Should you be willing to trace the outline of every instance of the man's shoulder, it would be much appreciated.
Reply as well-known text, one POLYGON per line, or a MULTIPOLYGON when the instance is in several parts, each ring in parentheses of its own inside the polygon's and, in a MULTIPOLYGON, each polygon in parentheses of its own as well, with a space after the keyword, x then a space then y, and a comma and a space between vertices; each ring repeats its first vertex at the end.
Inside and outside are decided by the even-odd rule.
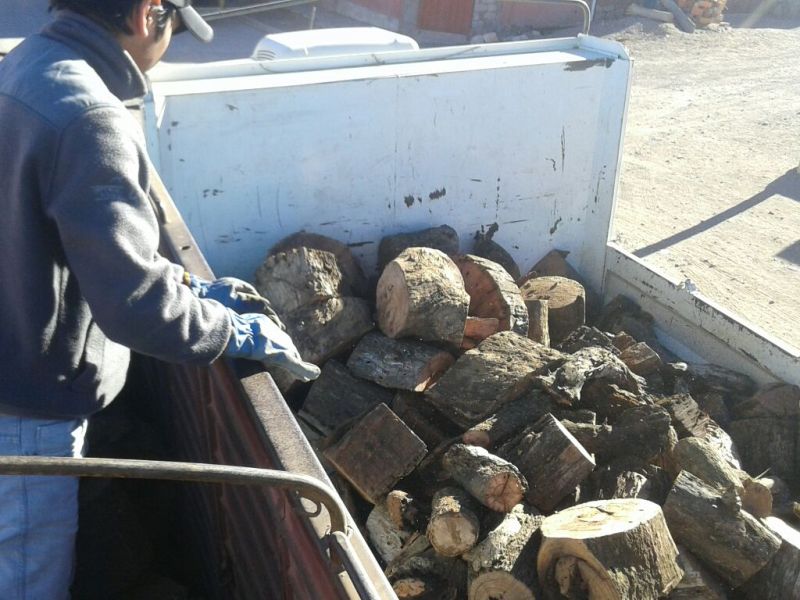
POLYGON ((63 128, 82 114, 96 107, 103 106, 123 108, 122 104, 108 89, 100 77, 85 60, 64 44, 38 34, 29 37, 0 62, 0 93, 25 106, 30 112, 57 129, 63 128))

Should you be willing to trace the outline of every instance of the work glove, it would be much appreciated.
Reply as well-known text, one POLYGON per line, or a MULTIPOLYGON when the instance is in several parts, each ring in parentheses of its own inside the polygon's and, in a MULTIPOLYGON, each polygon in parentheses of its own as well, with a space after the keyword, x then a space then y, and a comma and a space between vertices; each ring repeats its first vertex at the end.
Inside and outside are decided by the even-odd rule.
POLYGON ((298 351, 288 334, 277 326, 274 321, 261 314, 246 313, 241 315, 229 309, 233 329, 227 347, 222 355, 234 358, 241 358, 260 361, 266 366, 276 366, 284 369, 297 379, 306 382, 316 379, 320 374, 320 370, 316 365, 303 361, 298 351))
POLYGON ((197 297, 215 300, 240 314, 249 313, 260 313, 270 318, 281 330, 286 331, 285 326, 271 306, 269 300, 260 295, 258 291, 249 283, 239 279, 231 277, 220 278, 210 282, 189 273, 185 272, 183 281, 197 297))

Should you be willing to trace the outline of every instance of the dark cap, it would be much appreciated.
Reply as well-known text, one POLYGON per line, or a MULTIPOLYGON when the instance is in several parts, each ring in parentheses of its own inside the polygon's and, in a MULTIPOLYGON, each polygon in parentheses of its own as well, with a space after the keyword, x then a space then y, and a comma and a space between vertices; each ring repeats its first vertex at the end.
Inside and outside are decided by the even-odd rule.
POLYGON ((195 36, 199 40, 203 42, 210 42, 213 38, 214 34, 213 30, 194 8, 191 7, 191 0, 166 0, 167 3, 173 5, 177 10, 181 19, 183 26, 195 36))

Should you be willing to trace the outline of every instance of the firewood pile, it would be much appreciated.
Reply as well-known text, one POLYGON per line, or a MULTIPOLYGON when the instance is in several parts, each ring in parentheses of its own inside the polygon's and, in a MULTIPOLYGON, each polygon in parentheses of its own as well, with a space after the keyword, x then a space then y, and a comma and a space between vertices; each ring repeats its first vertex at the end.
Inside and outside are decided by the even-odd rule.
POLYGON ((508 253, 484 234, 477 235, 474 254, 460 254, 457 232, 444 226, 383 239, 379 251, 379 278, 370 282, 345 244, 316 235, 299 232, 275 246, 256 274, 256 286, 272 301, 305 358, 323 367, 318 381, 303 385, 275 373, 276 382, 297 411, 299 423, 381 563, 399 598, 469 600, 554 598, 649 599, 725 598, 780 599, 800 597, 800 535, 792 528, 800 474, 800 388, 781 384, 760 391, 748 377, 713 365, 682 363, 658 343, 650 316, 622 296, 603 307, 566 260, 566 253, 553 251, 522 275, 508 253))
POLYGON ((695 25, 699 27, 705 27, 713 23, 721 23, 727 0, 677 0, 678 5, 692 20, 695 25))

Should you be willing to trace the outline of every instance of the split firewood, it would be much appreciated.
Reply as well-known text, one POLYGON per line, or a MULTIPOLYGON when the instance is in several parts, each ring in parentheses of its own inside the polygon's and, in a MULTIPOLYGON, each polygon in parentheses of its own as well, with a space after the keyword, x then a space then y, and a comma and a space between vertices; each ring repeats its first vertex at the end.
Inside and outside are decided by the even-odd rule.
POLYGON ((543 512, 550 512, 590 474, 596 465, 593 458, 579 442, 550 414, 546 414, 533 428, 534 435, 525 436, 521 441, 513 461, 527 481, 529 486, 526 498, 530 503, 543 512))
POLYGON ((363 299, 352 297, 330 298, 329 299, 297 310, 288 315, 282 317, 291 338, 304 360, 322 366, 326 361, 347 351, 365 334, 373 329, 374 325, 369 304, 363 299))
POLYGON ((679 440, 671 452, 672 476, 677 476, 682 470, 694 475, 708 485, 722 492, 732 488, 741 497, 744 491, 744 487, 736 470, 722 458, 713 446, 704 440, 696 437, 688 437, 679 440))
POLYGON ((260 293, 269 299, 274 309, 282 318, 295 310, 326 299, 352 295, 352 289, 345 281, 334 253, 306 248, 297 248, 286 252, 270 255, 257 270, 255 276, 255 286, 260 293))
POLYGON ((324 450, 324 455, 364 498, 374 504, 380 502, 398 481, 412 471, 422 459, 426 452, 426 446, 386 405, 381 404, 360 419, 337 441, 324 450))
POLYGON ((505 600, 534 600, 537 587, 536 571, 533 567, 539 544, 539 531, 543 518, 535 508, 517 504, 505 515, 492 515, 487 525, 490 529, 485 538, 476 546, 463 556, 468 566, 468 600, 489 600, 501 598, 505 600))
POLYGON ((465 352, 426 393, 426 398, 456 423, 467 428, 497 411, 501 406, 523 394, 530 386, 535 377, 544 373, 550 365, 564 359, 562 354, 510 331, 504 331, 489 337, 476 348, 465 352))
POLYGON ((572 354, 587 347, 598 347, 608 351, 615 355, 619 355, 620 351, 615 344, 616 340, 616 336, 612 336, 603 332, 596 328, 584 325, 574 330, 558 345, 558 349, 567 354, 572 354))
POLYGON ((447 473, 484 506, 498 512, 507 512, 521 501, 527 489, 527 484, 517 467, 505 460, 490 453, 483 448, 461 444, 454 444, 445 454, 442 460, 442 464, 447 473))
POLYGON ((362 337, 347 361, 347 367, 354 375, 378 384, 386 388, 422 392, 435 382, 442 373, 453 364, 455 359, 447 352, 426 344, 411 340, 396 340, 385 336, 377 332, 372 332, 362 337))
POLYGON ((480 341, 500 331, 500 323, 497 318, 487 317, 468 316, 465 325, 464 336, 476 340, 480 341))
POLYGON ((769 487, 762 480, 751 478, 746 472, 740 471, 739 474, 742 485, 742 490, 740 494, 743 509, 758 518, 765 518, 773 514, 773 495, 769 487))
POLYGON ((385 574, 398 598, 402 600, 458 600, 464 596, 464 583, 466 579, 466 566, 462 560, 444 557, 437 554, 423 534, 412 538, 396 558, 386 567, 385 574))
POLYGON ((329 360, 324 365, 320 376, 312 385, 298 414, 325 435, 331 434, 342 425, 381 403, 391 404, 393 395, 391 391, 353 376, 339 361, 329 360))
MULTIPOLYGON (((735 468, 741 468, 741 459, 738 449, 731 436, 713 420, 709 420, 702 435, 698 436, 710 443, 725 460, 735 468)), ((753 471, 755 472, 764 472, 763 471, 753 471)))
POLYGON ((374 506, 367 517, 365 526, 372 546, 383 561, 388 564, 397 557, 411 534, 397 526, 395 522, 391 519, 384 503, 379 503, 374 506))
POLYGON ((551 399, 540 391, 534 389, 522 396, 502 406, 497 412, 481 422, 473 426, 462 435, 463 444, 478 446, 488 449, 496 447, 527 427, 531 426, 553 409, 553 403, 551 399))
POLYGON ((430 517, 427 528, 427 537, 438 554, 448 557, 454 557, 459 556, 474 546, 477 542, 480 530, 479 511, 476 501, 465 491, 456 487, 446 487, 436 492, 432 500, 430 517))
POLYGON ((427 402, 422 394, 404 391, 400 391, 395 394, 392 404, 392 409, 403 421, 415 433, 422 439, 429 448, 433 448, 458 435, 460 428, 454 424, 428 402, 427 402))
POLYGON ((475 241, 472 254, 492 261, 501 265, 516 282, 520 277, 520 270, 518 265, 508 251, 499 244, 493 240, 494 234, 499 230, 499 226, 495 222, 485 231, 480 231, 475 234, 475 241))
POLYGON ((709 421, 709 416, 703 411, 700 408, 690 394, 677 394, 672 396, 659 399, 656 403, 668 411, 672 419, 673 425, 680 437, 694 436, 697 437, 703 437, 706 433, 709 421))
POLYGON ((643 380, 632 372, 624 363, 611 352, 598 347, 587 347, 567 356, 562 365, 548 378, 542 378, 543 387, 560 402, 567 405, 572 405, 581 400, 583 387, 587 382, 595 380, 603 380, 608 384, 613 384, 638 396, 642 393, 643 380))
POLYGON ((366 297, 368 292, 368 283, 361 267, 349 247, 338 240, 322 235, 308 232, 300 231, 284 238, 275 244, 268 252, 269 256, 305 247, 311 249, 330 252, 334 255, 345 282, 353 290, 353 294, 360 297, 366 297))
POLYGON ((689 548, 722 579, 734 588, 745 582, 766 565, 777 552, 780 546, 779 538, 754 517, 742 509, 735 494, 721 493, 685 470, 678 475, 664 505, 664 512, 672 534, 678 542, 689 548))
POLYGON ((620 332, 616 334, 613 334, 612 341, 614 347, 621 352, 634 345, 639 342, 625 332, 620 332))
POLYGON ((620 359, 630 368, 632 372, 640 376, 647 376, 658 371, 662 365, 662 361, 658 354, 654 351, 644 342, 637 342, 620 352, 620 359))
POLYGON ((582 285, 575 280, 556 276, 532 278, 519 287, 526 302, 532 300, 547 300, 549 317, 548 322, 550 338, 553 345, 557 345, 573 331, 585 323, 585 291, 582 285))
POLYGON ((681 580, 669 595, 667 600, 729 600, 725 585, 713 574, 690 552, 684 547, 678 544, 679 553, 677 561, 684 574, 681 580))
POLYGON ((542 543, 537 560, 539 579, 543 588, 550 591, 549 597, 585 598, 655 600, 668 594, 679 582, 683 574, 676 560, 678 552, 659 506, 649 501, 637 499, 617 499, 585 503, 562 511, 546 518, 542 524, 542 543))
POLYGON ((754 576, 738 590, 746 600, 787 600, 791 598, 800 598, 800 532, 783 521, 775 517, 768 517, 764 521, 768 528, 780 538, 781 545, 778 551, 761 571, 754 576))
POLYGON ((528 311, 529 321, 528 337, 533 340, 546 346, 551 346, 549 330, 549 315, 548 302, 545 300, 529 300, 524 303, 528 311))
POLYGON ((411 531, 420 529, 423 522, 427 520, 427 511, 423 510, 420 502, 407 492, 402 490, 392 490, 387 496, 385 500, 385 506, 389 517, 394 525, 399 529, 406 531, 411 531))
POLYGON ((458 348, 462 340, 470 301, 460 272, 454 262, 445 254, 435 249, 414 247, 404 251, 386 266, 377 284, 376 297, 378 320, 381 331, 390 338, 416 337, 426 341, 441 341, 458 348))
POLYGON ((615 421, 622 413, 643 403, 643 394, 629 391, 605 379, 594 379, 585 383, 581 390, 580 405, 585 408, 594 411, 600 420, 615 421))
POLYGON ((528 311, 519 289, 513 279, 503 267, 496 263, 478 256, 468 254, 459 256, 454 259, 462 275, 466 291, 470 296, 469 314, 476 317, 495 318, 499 320, 499 330, 509 330, 524 335, 528 335, 528 311))
POLYGON ((444 225, 409 233, 403 233, 386 236, 381 240, 378 250, 378 271, 382 272, 387 265, 404 251, 413 247, 420 247, 436 249, 447 255, 455 255, 459 253, 460 240, 457 233, 451 226, 444 225))

